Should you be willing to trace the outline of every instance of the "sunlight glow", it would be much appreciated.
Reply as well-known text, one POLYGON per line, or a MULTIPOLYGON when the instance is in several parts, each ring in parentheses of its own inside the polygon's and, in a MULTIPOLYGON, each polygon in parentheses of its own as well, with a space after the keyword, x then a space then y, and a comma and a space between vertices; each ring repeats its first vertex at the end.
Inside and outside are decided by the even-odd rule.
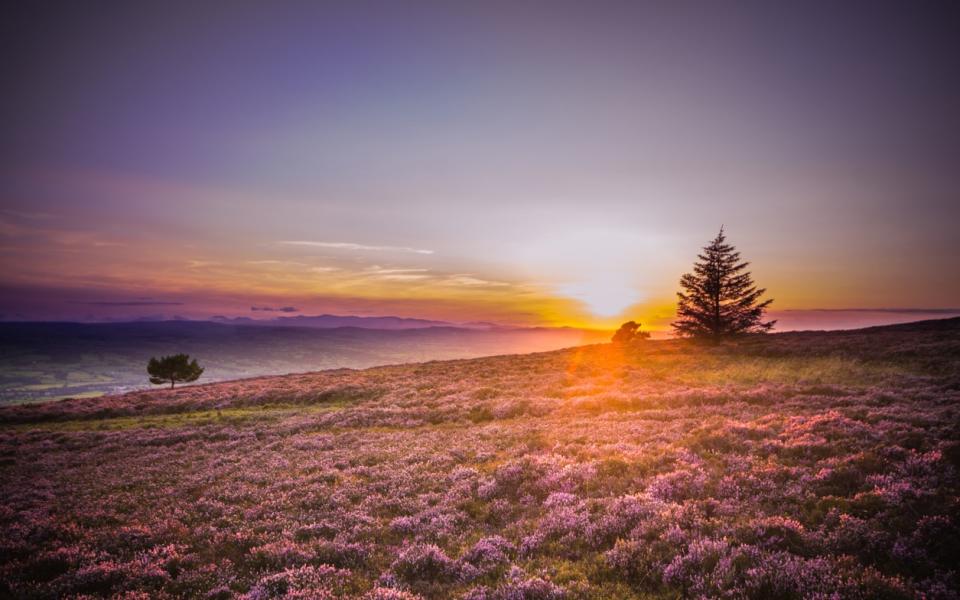
POLYGON ((562 285, 557 289, 561 294, 574 298, 583 302, 592 314, 599 317, 614 317, 620 315, 629 307, 639 301, 637 290, 627 282, 611 273, 606 273, 594 278, 562 285))

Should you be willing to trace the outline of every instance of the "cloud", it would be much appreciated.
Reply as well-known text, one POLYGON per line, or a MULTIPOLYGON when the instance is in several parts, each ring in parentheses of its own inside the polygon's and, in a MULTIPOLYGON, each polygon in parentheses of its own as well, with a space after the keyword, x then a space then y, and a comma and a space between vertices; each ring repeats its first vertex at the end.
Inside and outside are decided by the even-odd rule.
POLYGON ((416 281, 430 279, 432 276, 428 274, 429 269, 421 268, 384 268, 374 265, 364 270, 364 274, 381 280, 394 281, 416 281))
POLYGON ((10 209, 2 209, 0 212, 25 220, 47 220, 60 218, 57 216, 59 215, 43 212, 23 211, 10 209))
POLYGON ((284 265, 297 266, 306 266, 304 263, 296 261, 276 260, 250 260, 245 262, 248 264, 262 266, 284 265))
POLYGON ((7 210, 0 210, 0 236, 22 238, 28 242, 43 240, 51 245, 62 246, 78 246, 111 247, 125 246, 125 243, 101 238, 97 233, 85 230, 51 227, 44 222, 60 218, 55 215, 44 213, 29 213, 7 210))
POLYGON ((300 312, 298 308, 292 306, 274 307, 262 307, 252 306, 249 310, 256 312, 276 312, 291 313, 300 312))
POLYGON ((138 306, 176 306, 183 305, 183 302, 171 301, 135 300, 134 300, 132 301, 69 301, 70 304, 97 306, 129 307, 138 306))
POLYGON ((321 266, 311 267, 309 270, 313 272, 320 273, 326 273, 341 270, 337 267, 321 266))
POLYGON ((372 274, 381 275, 399 274, 412 273, 424 273, 430 271, 425 268, 382 268, 376 265, 375 265, 364 270, 372 274))
POLYGON ((434 250, 411 248, 413 247, 370 245, 347 242, 300 241, 279 241, 277 244, 293 246, 300 246, 336 249, 366 251, 400 252, 420 254, 433 254, 434 250))
POLYGON ((221 263, 215 261, 193 260, 189 260, 187 263, 188 268, 203 268, 213 266, 217 266, 221 264, 221 263))
POLYGON ((430 278, 430 275, 424 274, 396 273, 398 274, 390 274, 380 275, 379 278, 392 281, 416 281, 430 278))
POLYGON ((468 286, 480 286, 495 287, 508 286, 508 283, 496 281, 486 280, 468 275, 453 275, 445 280, 445 283, 453 285, 468 286))

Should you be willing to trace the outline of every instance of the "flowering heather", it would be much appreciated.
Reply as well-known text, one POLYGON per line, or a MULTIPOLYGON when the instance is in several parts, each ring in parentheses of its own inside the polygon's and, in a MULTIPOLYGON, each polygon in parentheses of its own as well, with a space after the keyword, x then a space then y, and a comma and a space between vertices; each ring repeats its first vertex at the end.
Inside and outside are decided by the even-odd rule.
POLYGON ((957 598, 960 584, 955 558, 960 555, 960 322, 948 321, 853 332, 781 334, 708 347, 684 341, 647 342, 631 349, 600 344, 547 353, 292 375, 0 409, 0 597, 247 598, 487 599, 668 598, 957 598))

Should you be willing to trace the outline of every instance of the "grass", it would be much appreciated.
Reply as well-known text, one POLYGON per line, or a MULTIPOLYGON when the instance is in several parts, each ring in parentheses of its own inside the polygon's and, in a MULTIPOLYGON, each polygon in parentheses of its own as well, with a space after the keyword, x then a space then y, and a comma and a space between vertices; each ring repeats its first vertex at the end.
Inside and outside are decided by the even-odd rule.
MULTIPOLYGON (((960 331, 776 336, 727 348, 658 341, 628 349, 599 345, 554 352, 262 378, 0 410, 0 495, 10 500, 0 509, 5 555, 0 561, 12 597, 111 596, 133 591, 159 597, 259 596, 286 586, 303 596, 359 597, 386 585, 408 591, 402 598, 559 598, 591 600, 697 597, 947 597, 960 588, 954 565, 959 546, 960 451, 955 408, 960 402, 960 331), (491 538, 506 546, 492 567, 475 555, 491 556, 491 538), (410 551, 411 565, 397 564, 398 557, 410 551)), ((381 588, 372 598, 399 597, 381 588)))
POLYGON ((764 383, 773 384, 799 384, 803 383, 865 386, 892 377, 909 374, 911 370, 906 366, 889 362, 868 362, 856 359, 833 356, 825 357, 717 357, 701 361, 691 369, 676 368, 672 378, 674 382, 695 385, 730 385, 753 386, 764 383))
MULTIPOLYGON (((199 427, 210 425, 225 425, 238 426, 273 423, 290 416, 320 413, 343 409, 351 403, 347 401, 335 401, 329 403, 313 405, 274 404, 249 407, 241 407, 212 410, 200 410, 167 414, 136 416, 124 416, 94 419, 83 419, 38 423, 30 423, 0 426, 0 430, 7 429, 18 431, 116 431, 136 429, 173 429, 199 427)), ((94 397, 102 394, 94 393, 94 397)))
MULTIPOLYGON (((717 355, 656 354, 623 355, 614 351, 613 356, 606 356, 599 364, 607 364, 609 370, 596 372, 590 377, 576 376, 576 385, 564 387, 557 397, 590 397, 592 405, 601 404, 605 410, 643 410, 650 407, 643 402, 604 401, 604 393, 621 389, 623 378, 658 383, 675 390, 679 385, 691 388, 731 387, 749 389, 760 385, 789 386, 801 384, 853 387, 868 387, 896 377, 916 373, 915 369, 889 361, 868 361, 837 356, 822 357, 717 355)), ((251 407, 226 407, 219 410, 207 408, 152 415, 76 419, 54 422, 15 425, 17 430, 41 429, 51 431, 107 431, 137 428, 160 428, 169 429, 195 426, 225 424, 236 426, 275 421, 296 415, 326 412, 375 398, 376 394, 360 393, 350 389, 321 393, 321 404, 270 403, 251 407)), ((473 400, 484 402, 510 395, 501 390, 484 386, 469 394, 473 400)), ((471 406, 468 418, 479 425, 494 419, 487 404, 471 406)), ((102 396, 102 392, 93 391, 52 398, 56 400, 67 398, 90 399, 102 396)), ((419 386, 418 398, 433 396, 441 398, 432 384, 419 386)), ((0 423, 0 430, 8 426, 0 423)))
POLYGON ((39 404, 49 402, 53 402, 70 399, 79 399, 77 400, 99 398, 105 396, 105 393, 101 391, 87 391, 85 392, 74 393, 59 395, 49 396, 42 398, 22 398, 10 401, 4 405, 9 406, 39 404))

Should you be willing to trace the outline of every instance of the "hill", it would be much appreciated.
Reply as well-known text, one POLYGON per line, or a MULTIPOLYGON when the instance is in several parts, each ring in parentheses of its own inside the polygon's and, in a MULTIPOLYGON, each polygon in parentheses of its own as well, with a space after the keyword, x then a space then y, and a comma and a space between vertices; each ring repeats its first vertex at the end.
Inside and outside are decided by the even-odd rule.
POLYGON ((649 342, 627 349, 605 344, 541 353, 270 377, 0 409, 1 595, 21 597, 138 593, 161 597, 577 598, 719 597, 780 598, 955 597, 958 592, 960 427, 960 319, 854 331, 776 334, 713 346, 674 340, 649 342))

